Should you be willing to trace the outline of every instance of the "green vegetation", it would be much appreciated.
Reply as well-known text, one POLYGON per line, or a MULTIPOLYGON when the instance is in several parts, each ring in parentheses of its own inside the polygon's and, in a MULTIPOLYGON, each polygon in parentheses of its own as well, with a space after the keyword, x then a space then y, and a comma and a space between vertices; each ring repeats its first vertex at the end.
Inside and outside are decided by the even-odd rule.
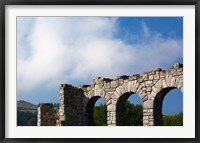
POLYGON ((142 105, 140 105, 136 104, 138 105, 131 104, 128 100, 125 105, 124 112, 124 126, 142 126, 143 124, 143 109, 142 105))
POLYGON ((36 112, 32 113, 33 112, 27 112, 17 111, 17 126, 37 126, 37 113, 36 112))
POLYGON ((31 103, 21 100, 19 101, 17 101, 17 126, 37 126, 37 105, 35 105, 31 103))
POLYGON ((25 112, 29 112, 36 113, 37 111, 37 105, 35 105, 31 103, 21 100, 19 101, 17 101, 17 111, 25 112))
POLYGON ((165 126, 183 126, 183 114, 181 111, 179 114, 171 115, 163 115, 163 119, 161 120, 163 120, 162 125, 165 126))
MULTIPOLYGON (((128 100, 125 105, 124 112, 124 126, 142 126, 143 124, 143 109, 142 105, 137 105, 131 104, 128 100)), ((106 105, 100 104, 102 105, 96 106, 94 108, 93 115, 94 121, 94 125, 99 126, 106 126, 107 124, 107 114, 106 105)), ((183 126, 183 114, 181 111, 181 113, 173 115, 163 115, 163 119, 162 126, 183 126)))
POLYGON ((95 106, 93 111, 94 125, 97 126, 107 126, 107 112, 106 105, 104 104, 100 104, 99 106, 95 106))

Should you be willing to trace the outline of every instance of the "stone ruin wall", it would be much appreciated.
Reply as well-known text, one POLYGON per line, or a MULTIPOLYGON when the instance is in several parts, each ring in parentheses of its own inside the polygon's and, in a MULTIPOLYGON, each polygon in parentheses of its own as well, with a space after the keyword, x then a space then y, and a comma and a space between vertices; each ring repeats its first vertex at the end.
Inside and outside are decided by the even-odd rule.
MULTIPOLYGON (((143 102, 143 126, 157 126, 161 125, 162 121, 162 103, 165 96, 169 91, 175 88, 181 89, 179 90, 183 92, 183 64, 176 64, 166 71, 159 68, 148 72, 144 72, 143 77, 137 74, 130 76, 125 75, 117 77, 116 79, 112 79, 99 77, 93 80, 92 85, 86 85, 75 87, 71 85, 65 84, 61 84, 59 88, 60 94, 60 106, 58 111, 59 119, 56 125, 65 126, 88 126, 93 125, 93 108, 95 103, 99 98, 103 98, 105 100, 107 108, 107 125, 110 126, 123 125, 123 109, 124 105, 128 98, 131 94, 135 93, 139 95, 143 102)), ((40 125, 45 125, 43 124, 37 124, 40 125)))
POLYGON ((43 103, 45 104, 40 104, 38 108, 37 109, 37 125, 40 126, 60 126, 59 114, 58 109, 57 107, 53 107, 53 105, 48 103, 43 103))

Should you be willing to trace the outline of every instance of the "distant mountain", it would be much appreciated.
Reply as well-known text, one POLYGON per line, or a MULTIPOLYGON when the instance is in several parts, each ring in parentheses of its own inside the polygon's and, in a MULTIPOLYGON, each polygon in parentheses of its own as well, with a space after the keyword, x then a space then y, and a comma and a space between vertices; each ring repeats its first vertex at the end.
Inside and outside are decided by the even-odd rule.
POLYGON ((17 126, 37 126, 37 105, 35 105, 29 102, 22 100, 18 101, 17 102, 17 126))
POLYGON ((37 105, 35 105, 26 101, 22 100, 18 101, 17 102, 17 111, 26 112, 37 112, 37 105))

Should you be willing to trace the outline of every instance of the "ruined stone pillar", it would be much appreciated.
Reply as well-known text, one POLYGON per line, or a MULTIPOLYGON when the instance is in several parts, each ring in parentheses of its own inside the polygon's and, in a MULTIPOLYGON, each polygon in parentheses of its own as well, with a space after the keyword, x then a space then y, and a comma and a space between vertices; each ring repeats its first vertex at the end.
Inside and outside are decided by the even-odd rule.
POLYGON ((59 112, 61 124, 63 126, 80 126, 84 125, 83 104, 83 102, 84 94, 82 89, 77 87, 74 87, 70 85, 65 84, 61 84, 60 87, 60 105, 59 112))
POLYGON ((38 108, 36 109, 38 110, 37 114, 38 112, 37 117, 37 125, 40 126, 55 126, 59 125, 58 110, 57 108, 53 107, 53 105, 48 103, 44 103, 46 104, 40 104, 38 108))
POLYGON ((149 100, 148 100, 144 102, 143 105, 143 126, 154 126, 154 114, 153 101, 149 100))
MULTIPOLYGON (((106 103, 107 109, 107 125, 110 126, 116 126, 116 101, 111 99, 109 99, 109 101, 108 99, 106 103)), ((110 96, 111 98, 112 93, 110 96)))
POLYGON ((116 106, 113 104, 111 104, 107 106, 107 125, 110 126, 116 126, 116 106))

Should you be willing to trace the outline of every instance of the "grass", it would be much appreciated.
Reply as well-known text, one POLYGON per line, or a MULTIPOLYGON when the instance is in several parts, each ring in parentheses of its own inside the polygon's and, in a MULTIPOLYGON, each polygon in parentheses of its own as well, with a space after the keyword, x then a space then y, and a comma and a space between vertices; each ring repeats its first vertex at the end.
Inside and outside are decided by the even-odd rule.
POLYGON ((25 112, 29 112, 33 113, 37 112, 37 105, 35 105, 31 103, 21 100, 19 101, 17 101, 17 111, 25 112))

